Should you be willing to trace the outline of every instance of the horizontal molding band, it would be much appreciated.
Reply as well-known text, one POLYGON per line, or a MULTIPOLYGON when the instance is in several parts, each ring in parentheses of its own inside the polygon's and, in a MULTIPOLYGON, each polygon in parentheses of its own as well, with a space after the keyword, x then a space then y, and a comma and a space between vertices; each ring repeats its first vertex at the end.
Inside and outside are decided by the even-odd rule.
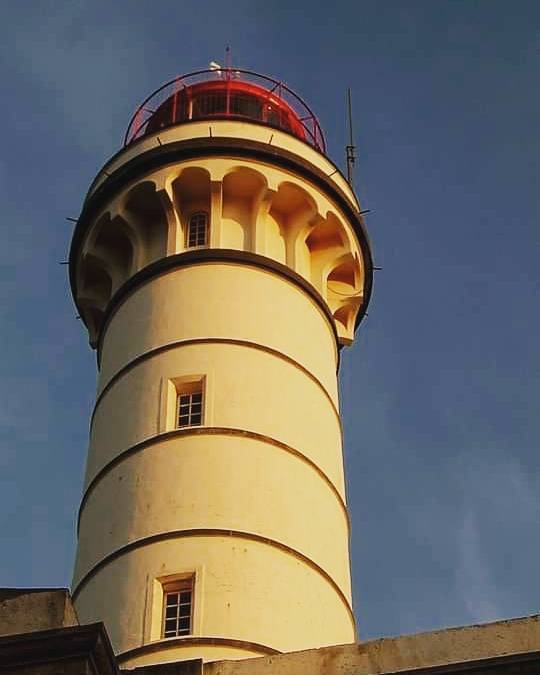
POLYGON ((356 318, 356 327, 360 323, 368 307, 372 291, 373 277, 373 264, 369 240, 362 215, 339 186, 325 173, 299 155, 282 148, 264 142, 220 136, 205 138, 196 138, 159 145, 138 155, 116 169, 92 194, 88 195, 74 229, 69 256, 69 270, 71 290, 76 306, 80 310, 77 301, 77 268, 79 248, 93 219, 118 192, 131 182, 153 170, 185 160, 216 156, 253 159, 275 165, 306 178, 327 194, 337 203, 349 220, 359 241, 364 258, 365 272, 364 300, 356 318))
POLYGON ((283 653, 278 650, 262 644, 244 640, 232 638, 204 636, 184 636, 186 637, 169 638, 156 641, 127 650, 116 655, 117 661, 121 663, 136 657, 186 646, 213 645, 222 647, 223 646, 247 650, 258 653, 262 655, 275 655, 283 653))
POLYGON ((206 427, 190 427, 180 428, 161 433, 143 440, 121 452, 102 468, 92 479, 85 490, 79 508, 77 522, 77 536, 79 532, 82 513, 88 500, 98 483, 113 469, 121 463, 136 454, 147 449, 159 445, 172 439, 185 437, 221 435, 241 437, 252 439, 271 445, 285 451, 301 460, 313 469, 324 481, 334 494, 345 516, 348 531, 350 532, 350 519, 346 503, 337 488, 324 471, 312 460, 300 451, 278 440, 259 433, 235 428, 223 427, 206 427))
MULTIPOLYGON (((327 155, 319 151, 309 142, 282 128, 273 128, 266 122, 253 119, 233 119, 229 116, 217 114, 206 120, 199 119, 185 120, 148 134, 131 141, 127 146, 123 146, 107 160, 92 182, 86 194, 85 201, 99 188, 98 181, 100 177, 112 175, 115 170, 114 165, 124 152, 133 150, 139 145, 146 143, 152 139, 155 146, 159 144, 166 145, 177 142, 176 140, 170 140, 163 136, 163 131, 168 132, 180 126, 185 127, 203 125, 208 129, 209 135, 214 138, 213 131, 220 122, 240 122, 244 125, 251 125, 292 137, 297 142, 312 151, 319 152, 334 170, 330 173, 322 172, 329 177, 339 172, 343 180, 347 180, 336 163, 327 155)), ((283 145, 277 145, 277 148, 287 151, 283 145)), ((126 162, 121 162, 116 168, 123 166, 126 162)), ((193 136, 193 138, 203 138, 200 136, 193 136)), ((243 134, 240 138, 246 138, 243 134)), ((251 141, 256 139, 245 139, 251 141)), ((216 133, 215 137, 219 137, 216 133)))
POLYGON ((90 420, 90 428, 92 427, 95 414, 100 403, 105 395, 117 381, 139 364, 155 356, 180 347, 203 344, 225 344, 246 347, 267 353, 291 364, 300 370, 312 380, 321 390, 329 402, 337 418, 341 429, 341 417, 334 401, 326 388, 320 380, 303 365, 291 357, 273 348, 252 341, 230 338, 203 337, 199 338, 187 338, 174 341, 149 350, 138 356, 118 370, 109 380, 97 397, 90 420))
POLYGON ((206 248, 204 249, 189 249, 185 251, 164 257, 144 267, 126 280, 115 292, 107 305, 99 333, 97 344, 97 354, 98 368, 100 364, 104 337, 108 326, 115 313, 130 296, 142 286, 158 277, 185 267, 197 265, 225 263, 251 267, 257 269, 263 269, 289 281, 306 293, 318 308, 326 319, 335 340, 337 358, 339 359, 339 338, 333 315, 324 299, 317 289, 302 276, 287 266, 263 255, 234 249, 220 249, 206 248))
POLYGON ((169 531, 156 534, 133 541, 107 555, 92 567, 79 581, 72 590, 72 597, 74 601, 86 584, 101 570, 115 560, 135 550, 158 543, 166 541, 197 537, 228 537, 242 539, 266 545, 279 550, 299 560, 316 572, 332 587, 345 607, 348 613, 354 629, 356 625, 355 619, 350 602, 341 589, 328 572, 307 556, 299 551, 281 542, 250 532, 213 528, 192 528, 190 529, 169 531))

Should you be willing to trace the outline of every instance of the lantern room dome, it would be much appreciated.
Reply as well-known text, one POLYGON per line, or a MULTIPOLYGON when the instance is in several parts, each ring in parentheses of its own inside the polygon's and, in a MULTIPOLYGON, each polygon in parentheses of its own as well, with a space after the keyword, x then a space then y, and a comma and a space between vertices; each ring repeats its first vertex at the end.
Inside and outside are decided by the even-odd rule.
POLYGON ((124 142, 125 146, 142 137, 168 127, 193 121, 223 119, 254 122, 287 132, 308 143, 321 152, 325 153, 325 141, 318 121, 304 101, 283 83, 268 77, 249 71, 227 68, 220 70, 204 70, 181 76, 165 84, 148 97, 139 107, 131 120, 126 133, 124 142))

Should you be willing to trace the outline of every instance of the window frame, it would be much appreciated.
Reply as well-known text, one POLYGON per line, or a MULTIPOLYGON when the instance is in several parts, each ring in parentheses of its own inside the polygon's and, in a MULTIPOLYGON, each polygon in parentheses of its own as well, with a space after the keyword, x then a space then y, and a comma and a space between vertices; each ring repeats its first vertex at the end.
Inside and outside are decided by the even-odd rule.
POLYGON ((195 427, 199 427, 204 425, 205 400, 204 391, 204 380, 192 382, 189 386, 177 389, 175 412, 175 428, 180 429, 195 427), (181 406, 186 404, 182 404, 182 397, 189 397, 187 418, 188 416, 188 423, 184 424, 180 424, 181 411, 180 410, 181 406), (198 414, 192 412, 193 405, 197 405, 198 402, 193 403, 192 397, 200 395, 200 420, 193 424, 191 420, 192 416, 198 414))
MULTIPOLYGON (((204 210, 197 210, 190 214, 187 220, 185 243, 186 249, 192 249, 208 247, 209 243, 210 231, 209 223, 210 225, 209 213, 204 210), (198 243, 198 232, 195 233, 195 243, 191 245, 192 220, 200 217, 204 217, 204 243, 198 243)), ((193 226, 196 227, 195 223, 193 226)))
POLYGON ((172 639, 186 637, 194 634, 195 574, 190 574, 169 582, 162 582, 162 612, 160 636, 161 639, 172 639), (189 626, 186 633, 185 628, 180 633, 179 623, 181 618, 187 618, 180 616, 180 606, 187 603, 180 603, 180 594, 187 591, 190 593, 189 608, 189 626), (166 635, 167 630, 166 625, 167 619, 172 620, 170 619, 175 618, 176 626, 174 635, 166 635), (178 601, 177 605, 167 605, 167 598, 173 594, 178 594, 178 601), (177 607, 176 616, 177 617, 167 617, 167 607, 177 607))

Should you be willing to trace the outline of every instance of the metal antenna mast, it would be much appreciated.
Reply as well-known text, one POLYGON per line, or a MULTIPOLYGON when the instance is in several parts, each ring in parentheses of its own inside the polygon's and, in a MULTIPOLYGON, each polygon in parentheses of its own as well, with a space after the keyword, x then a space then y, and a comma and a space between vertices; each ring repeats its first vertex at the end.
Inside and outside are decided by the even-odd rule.
POLYGON ((348 110, 349 132, 349 143, 346 147, 347 172, 348 182, 353 187, 353 170, 355 162, 355 146, 353 140, 352 111, 351 89, 349 87, 347 91, 348 101, 348 110))

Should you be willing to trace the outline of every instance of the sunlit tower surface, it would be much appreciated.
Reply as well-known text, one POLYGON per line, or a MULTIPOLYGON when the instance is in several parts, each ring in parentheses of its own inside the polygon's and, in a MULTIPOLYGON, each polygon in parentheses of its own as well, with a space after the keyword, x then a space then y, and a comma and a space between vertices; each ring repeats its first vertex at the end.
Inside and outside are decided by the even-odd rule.
POLYGON ((75 229, 70 256, 70 279, 75 302, 97 355, 99 379, 78 528, 78 547, 72 590, 80 622, 104 621, 122 667, 194 658, 233 659, 353 642, 356 638, 351 598, 349 539, 337 380, 340 349, 350 344, 369 301, 372 276, 371 256, 358 201, 346 179, 326 155, 324 138, 316 118, 303 101, 281 82, 249 72, 226 68, 189 74, 162 86, 141 105, 128 127, 124 147, 105 164, 91 185, 75 229))

